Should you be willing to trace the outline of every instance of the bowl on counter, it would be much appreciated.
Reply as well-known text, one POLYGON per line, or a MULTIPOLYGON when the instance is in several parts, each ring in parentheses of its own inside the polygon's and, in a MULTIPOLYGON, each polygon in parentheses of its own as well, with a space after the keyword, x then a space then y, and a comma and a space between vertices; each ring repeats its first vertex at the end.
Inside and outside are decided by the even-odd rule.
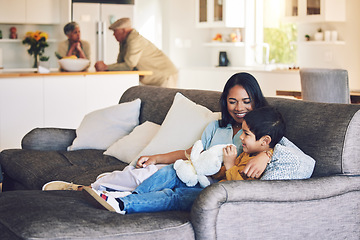
POLYGON ((63 70, 71 72, 78 72, 86 70, 89 66, 90 64, 90 60, 86 59, 78 58, 80 59, 72 59, 68 58, 66 59, 62 59, 58 60, 60 66, 63 70))

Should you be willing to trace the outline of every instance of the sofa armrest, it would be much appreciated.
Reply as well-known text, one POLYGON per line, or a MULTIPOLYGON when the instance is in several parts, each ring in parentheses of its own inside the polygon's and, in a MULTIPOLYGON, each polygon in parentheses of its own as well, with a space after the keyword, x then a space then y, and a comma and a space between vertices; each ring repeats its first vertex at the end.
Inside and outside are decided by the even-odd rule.
POLYGON ((21 144, 23 149, 35 150, 58 151, 66 151, 67 147, 71 145, 76 136, 76 132, 75 129, 48 128, 35 128, 25 135, 22 140, 21 144))
MULTIPOLYGON (((306 219, 303 214, 317 214, 314 216, 326 220, 329 213, 336 210, 327 211, 327 209, 338 209, 339 206, 333 206, 334 200, 330 199, 348 194, 352 200, 355 193, 355 199, 360 197, 360 176, 348 176, 342 175, 329 177, 315 178, 303 180, 261 181, 231 181, 220 183, 216 183, 204 189, 195 201, 191 211, 191 219, 197 239, 217 239, 221 236, 224 239, 231 239, 235 237, 233 233, 242 235, 253 234, 258 239, 266 239, 266 236, 259 237, 267 231, 267 234, 286 234, 283 229, 273 229, 278 219, 281 227, 290 214, 292 214, 291 219, 286 223, 296 229, 299 220, 306 219), (308 213, 303 206, 310 203, 320 204, 322 211, 318 212, 315 208, 313 213, 308 213), (250 231, 248 226, 255 226, 250 231), (290 213, 289 209, 297 209, 290 213), (224 233, 230 234, 224 237, 224 233), (293 220, 295 226, 291 225, 293 220), (323 216, 317 216, 322 214, 324 212, 323 216)), ((349 208, 340 210, 348 214, 359 211, 358 201, 348 201, 341 202, 343 208, 349 208)), ((338 198, 334 202, 339 202, 338 198)), ((310 221, 309 224, 315 224, 310 221)), ((282 235, 283 239, 286 235, 282 235)))

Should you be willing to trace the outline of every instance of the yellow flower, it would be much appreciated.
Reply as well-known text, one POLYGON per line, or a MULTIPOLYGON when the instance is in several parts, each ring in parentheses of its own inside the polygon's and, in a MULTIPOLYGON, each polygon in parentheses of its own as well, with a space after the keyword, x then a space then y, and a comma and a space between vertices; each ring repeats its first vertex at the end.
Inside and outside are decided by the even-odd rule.
POLYGON ((27 38, 33 37, 32 36, 33 32, 27 32, 25 36, 27 38))
POLYGON ((33 38, 37 41, 39 41, 41 37, 40 38, 40 33, 41 32, 37 31, 33 34, 33 38))
POLYGON ((43 38, 45 38, 46 41, 48 38, 48 34, 44 32, 40 32, 40 39, 43 38))

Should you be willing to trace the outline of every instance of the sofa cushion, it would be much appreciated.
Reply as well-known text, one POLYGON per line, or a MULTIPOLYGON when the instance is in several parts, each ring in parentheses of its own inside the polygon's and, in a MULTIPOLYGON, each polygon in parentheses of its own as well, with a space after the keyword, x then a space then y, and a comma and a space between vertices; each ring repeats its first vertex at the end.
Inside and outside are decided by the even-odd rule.
POLYGON ((78 184, 90 185, 96 178, 99 174, 116 170, 122 170, 127 164, 120 161, 113 157, 104 155, 102 150, 81 150, 66 152, 68 151, 48 151, 28 150, 13 149, 2 151, 0 161, 3 169, 6 173, 4 177, 4 190, 12 190, 12 186, 8 186, 7 184, 15 180, 21 187, 21 189, 41 189, 44 184, 50 181, 59 180, 77 183, 78 184))
POLYGON ((137 87, 132 87, 125 91, 120 100, 119 103, 129 102, 137 98, 141 98, 141 103, 140 124, 146 121, 150 121, 158 124, 162 124, 171 106, 176 93, 180 92, 182 94, 187 98, 195 103, 205 107, 214 112, 220 111, 220 105, 219 103, 221 92, 215 91, 209 91, 189 89, 178 89, 166 88, 151 86, 135 86, 137 87))
POLYGON ((134 129, 129 135, 125 136, 117 141, 108 148, 104 153, 106 155, 112 156, 126 163, 130 163, 147 145, 152 139, 158 131, 160 127, 160 125, 147 121, 146 122, 134 128, 134 129))
POLYGON ((281 113, 284 118, 287 127, 285 136, 306 154, 312 157, 316 162, 313 177, 329 176, 335 174, 360 174, 360 164, 356 157, 360 155, 360 144, 349 144, 360 135, 360 129, 357 125, 360 121, 359 106, 354 104, 332 104, 311 102, 278 98, 267 98, 269 104, 277 108, 281 113), (350 128, 352 132, 349 132, 350 128))
POLYGON ((220 118, 220 113, 214 113, 205 107, 197 104, 190 100, 180 93, 176 93, 173 103, 166 116, 158 132, 147 146, 136 156, 131 163, 131 165, 135 166, 137 161, 140 156, 159 154, 190 148, 195 142, 201 138, 201 134, 209 123, 209 122, 217 120, 220 118))
POLYGON ((189 219, 189 213, 174 211, 168 212, 148 213, 124 215, 95 208, 86 201, 81 192, 75 191, 47 191, 33 190, 31 191, 11 191, 0 194, 0 230, 1 236, 10 236, 6 239, 135 239, 172 239, 175 235, 177 239, 194 239, 194 234, 192 226, 189 219))
POLYGON ((140 106, 141 102, 140 98, 130 102, 120 104, 106 108, 97 110, 86 115, 79 126, 76 131, 77 136, 68 150, 89 149, 96 149, 105 150, 112 144, 119 139, 129 134, 139 123, 140 106))

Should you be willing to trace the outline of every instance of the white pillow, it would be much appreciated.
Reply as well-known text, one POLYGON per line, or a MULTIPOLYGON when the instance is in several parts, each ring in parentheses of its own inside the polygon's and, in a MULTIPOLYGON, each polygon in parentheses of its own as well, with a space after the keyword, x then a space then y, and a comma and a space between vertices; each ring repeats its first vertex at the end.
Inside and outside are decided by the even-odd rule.
POLYGON ((313 172, 315 165, 315 161, 311 156, 307 155, 293 143, 284 136, 275 146, 273 154, 271 161, 267 166, 264 173, 261 178, 261 180, 284 180, 305 179, 310 178, 313 172))
POLYGON ((140 98, 131 102, 123 103, 113 106, 95 111, 90 113, 85 116, 76 132, 77 137, 74 140, 72 145, 68 147, 69 151, 81 149, 97 149, 104 150, 120 138, 130 133, 139 123, 139 118, 141 102, 140 98))
POLYGON ((179 150, 184 150, 190 148, 195 142, 201 138, 202 133, 207 125, 212 121, 220 119, 220 113, 214 113, 205 107, 197 104, 188 99, 180 93, 176 93, 174 101, 165 118, 158 132, 151 141, 138 155, 130 164, 135 166, 139 156, 159 154, 179 150))
POLYGON ((142 124, 134 128, 134 129, 129 135, 125 136, 117 141, 108 148, 104 153, 105 155, 109 155, 114 157, 124 162, 129 163, 144 149, 158 131, 160 127, 158 124, 147 121, 142 124))

